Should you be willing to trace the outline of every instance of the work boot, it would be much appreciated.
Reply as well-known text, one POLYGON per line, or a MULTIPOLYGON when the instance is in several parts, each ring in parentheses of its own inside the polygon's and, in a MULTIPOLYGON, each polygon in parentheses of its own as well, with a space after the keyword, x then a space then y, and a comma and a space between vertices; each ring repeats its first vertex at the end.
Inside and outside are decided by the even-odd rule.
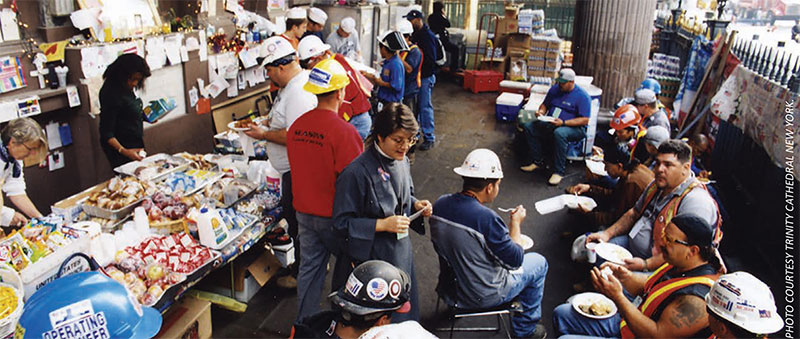
POLYGON ((537 323, 535 327, 535 330, 530 334, 523 338, 540 339, 546 338, 547 334, 545 327, 541 324, 537 323))
POLYGON ((532 172, 540 167, 535 163, 531 163, 531 164, 524 166, 520 167, 521 170, 525 172, 532 172))
POLYGON ((548 182, 550 185, 554 185, 554 186, 559 184, 563 178, 561 175, 554 173, 553 173, 549 179, 548 182))
POLYGON ((297 282, 296 278, 290 275, 286 275, 286 276, 279 277, 276 282, 279 287, 287 289, 293 289, 297 288, 297 282))

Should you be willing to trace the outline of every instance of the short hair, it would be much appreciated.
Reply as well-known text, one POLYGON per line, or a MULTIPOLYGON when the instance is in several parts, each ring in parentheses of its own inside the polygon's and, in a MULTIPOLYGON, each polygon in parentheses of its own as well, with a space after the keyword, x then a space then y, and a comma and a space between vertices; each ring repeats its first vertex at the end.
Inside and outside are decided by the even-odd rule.
POLYGON ((136 73, 140 73, 143 78, 139 83, 137 88, 142 89, 144 85, 144 79, 148 78, 151 74, 150 68, 145 60, 137 54, 133 53, 128 53, 118 56, 117 58, 113 63, 109 65, 103 74, 104 85, 107 83, 115 87, 119 86, 120 87, 124 86, 129 79, 136 73))
POLYGON ((0 133, 3 142, 6 146, 12 138, 17 143, 26 143, 34 141, 38 141, 41 142, 41 147, 47 148, 47 141, 42 128, 35 120, 26 117, 12 120, 4 127, 0 133))
POLYGON ((470 191, 477 192, 481 191, 485 188, 490 184, 495 184, 500 180, 496 178, 482 178, 466 177, 462 177, 463 181, 462 187, 462 191, 470 191))
POLYGON ((376 141, 378 136, 385 138, 397 130, 402 129, 412 134, 416 135, 419 129, 419 125, 416 120, 412 111, 408 106, 400 103, 389 103, 379 112, 374 116, 372 131, 368 138, 367 143, 376 141))
POLYGON ((628 171, 632 170, 635 166, 639 164, 639 161, 631 157, 630 153, 622 149, 614 143, 608 143, 602 146, 602 150, 603 148, 604 161, 613 164, 618 164, 622 165, 623 169, 628 171))
POLYGON ((444 8, 444 4, 440 1, 437 1, 433 3, 433 11, 436 13, 440 13, 442 12, 444 8))
POLYGON ((300 18, 298 19, 286 19, 286 31, 290 30, 296 26, 299 26, 304 23, 307 22, 307 18, 300 18))
POLYGON ((658 150, 658 154, 674 154, 678 159, 682 163, 688 163, 690 160, 692 155, 692 151, 690 147, 684 142, 680 140, 672 139, 664 142, 659 145, 658 150))

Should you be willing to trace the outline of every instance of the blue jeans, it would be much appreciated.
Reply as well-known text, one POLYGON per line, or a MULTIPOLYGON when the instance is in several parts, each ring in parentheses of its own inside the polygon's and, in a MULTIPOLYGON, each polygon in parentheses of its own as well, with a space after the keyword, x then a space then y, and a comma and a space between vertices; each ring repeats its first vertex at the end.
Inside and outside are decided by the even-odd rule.
POLYGON ((421 87, 418 95, 419 115, 419 119, 421 126, 422 133, 426 142, 435 142, 434 127, 434 109, 431 101, 432 91, 436 81, 435 75, 431 75, 430 77, 422 78, 421 81, 421 87))
POLYGON ((571 303, 565 303, 556 307, 553 313, 553 326, 557 336, 564 335, 576 335, 592 337, 620 337, 620 329, 621 317, 618 313, 611 317, 604 319, 594 319, 586 317, 578 313, 573 307, 571 303))
POLYGON ((372 125, 372 119, 368 112, 364 112, 355 116, 350 119, 349 123, 355 127, 358 133, 362 139, 362 141, 366 139, 370 132, 372 125))
POLYGON ((586 137, 586 126, 574 127, 564 126, 556 127, 552 123, 536 120, 527 123, 523 125, 529 148, 529 155, 531 162, 541 165, 544 163, 542 148, 542 144, 549 141, 552 138, 554 142, 553 150, 554 154, 553 164, 555 174, 565 175, 566 167, 566 157, 569 142, 578 141, 586 137))
MULTIPOLYGON (((340 244, 344 243, 343 238, 339 237, 333 227, 333 219, 296 212, 299 228, 298 240, 300 249, 303 254, 303 258, 301 262, 297 279, 297 297, 298 301, 297 322, 320 311, 320 300, 327 270, 327 265, 331 254, 338 255, 342 253, 340 244)), ((337 260, 334 269, 331 290, 337 290, 343 285, 349 272, 348 268, 350 261, 340 256, 337 260)))
POLYGON ((546 275, 548 270, 548 264, 545 258, 541 255, 537 253, 528 253, 524 255, 522 266, 523 272, 510 275, 512 287, 507 293, 502 302, 503 303, 516 299, 522 306, 522 313, 514 316, 512 320, 512 326, 516 337, 525 337, 530 335, 541 318, 541 305, 546 275))

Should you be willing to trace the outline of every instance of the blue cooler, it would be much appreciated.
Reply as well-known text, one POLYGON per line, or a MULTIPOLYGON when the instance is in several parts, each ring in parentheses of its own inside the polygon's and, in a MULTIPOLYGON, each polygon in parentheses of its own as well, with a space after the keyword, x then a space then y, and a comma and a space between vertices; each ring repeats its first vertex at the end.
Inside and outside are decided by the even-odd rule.
POLYGON ((591 98, 591 105, 590 120, 586 132, 586 138, 579 141, 569 143, 568 147, 567 156, 567 160, 578 161, 583 160, 585 156, 591 154, 595 139, 600 105, 600 101, 603 90, 591 84, 591 77, 581 77, 579 76, 575 78, 588 78, 589 83, 579 83, 579 79, 576 79, 576 84, 586 91, 591 98))
POLYGON ((507 92, 500 94, 496 100, 496 119, 499 121, 516 121, 519 112, 521 108, 524 97, 523 95, 514 93, 507 92))

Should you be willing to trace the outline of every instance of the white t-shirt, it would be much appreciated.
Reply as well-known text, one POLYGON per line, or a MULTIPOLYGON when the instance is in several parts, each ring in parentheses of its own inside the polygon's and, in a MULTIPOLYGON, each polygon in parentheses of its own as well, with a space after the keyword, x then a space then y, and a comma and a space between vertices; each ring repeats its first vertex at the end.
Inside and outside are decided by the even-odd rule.
POLYGON ((370 330, 359 336, 359 339, 400 339, 404 338, 413 339, 420 339, 437 338, 437 337, 422 327, 418 322, 411 320, 396 324, 390 324, 371 328, 370 330))
MULTIPOLYGON (((0 182, 2 182, 2 191, 7 197, 22 195, 26 194, 26 184, 24 178, 24 171, 21 171, 19 178, 13 178, 13 168, 10 164, 6 170, 7 162, 0 160, 0 170, 3 170, 0 174, 0 182)), ((3 206, 0 210, 0 224, 5 226, 9 225, 15 213, 15 210, 9 207, 3 206)), ((22 161, 16 160, 20 168, 24 168, 22 161)))
POLYGON ((339 35, 335 29, 334 31, 330 33, 325 42, 331 46, 332 52, 344 55, 344 56, 359 62, 363 62, 360 56, 361 50, 360 41, 356 31, 345 38, 339 35))
MULTIPOLYGON (((317 106, 317 99, 315 95, 302 89, 309 77, 309 71, 304 70, 291 79, 285 87, 279 90, 275 101, 270 112, 269 125, 268 130, 272 131, 277 130, 287 130, 293 122, 305 113, 313 109, 317 106)), ((282 174, 286 173, 290 169, 286 147, 277 143, 267 142, 266 150, 271 163, 276 170, 282 174)))

